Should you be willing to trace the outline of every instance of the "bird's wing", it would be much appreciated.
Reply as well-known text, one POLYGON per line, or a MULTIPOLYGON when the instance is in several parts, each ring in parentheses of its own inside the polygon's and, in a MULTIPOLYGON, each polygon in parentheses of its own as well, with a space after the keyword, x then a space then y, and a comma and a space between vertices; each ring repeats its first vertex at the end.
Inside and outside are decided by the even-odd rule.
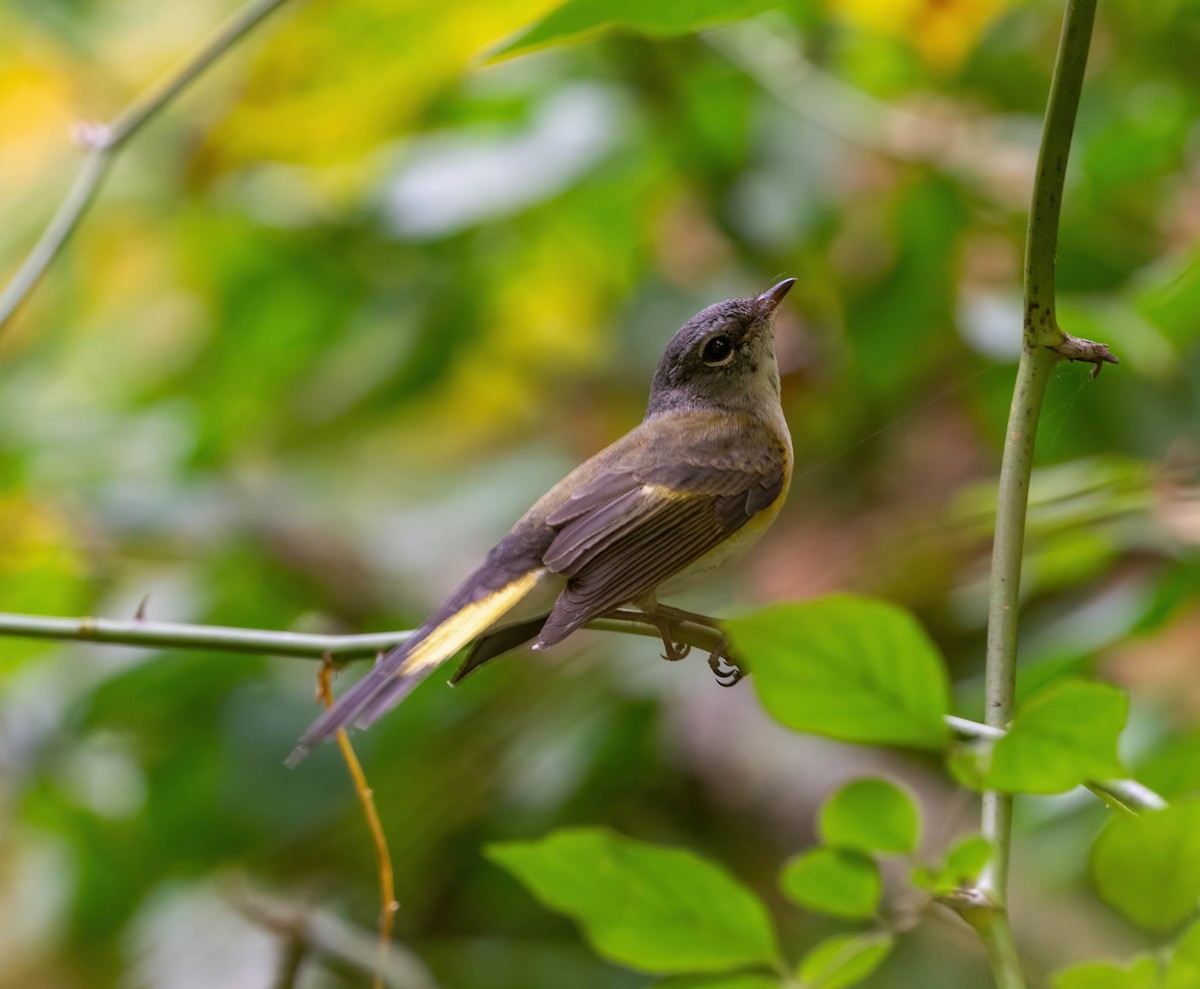
POLYGON ((694 456, 688 462, 662 463, 639 470, 609 472, 575 492, 568 501, 548 517, 547 523, 560 529, 542 558, 548 570, 569 579, 538 639, 544 646, 558 642, 584 623, 645 594, 719 545, 780 496, 785 483, 786 461, 782 454, 748 462, 728 462, 716 468, 694 456))

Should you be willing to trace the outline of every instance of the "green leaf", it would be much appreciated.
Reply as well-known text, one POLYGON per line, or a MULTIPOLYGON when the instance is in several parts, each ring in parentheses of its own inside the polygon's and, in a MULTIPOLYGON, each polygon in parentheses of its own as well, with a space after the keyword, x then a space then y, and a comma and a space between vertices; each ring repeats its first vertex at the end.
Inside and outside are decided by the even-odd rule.
POLYGON ((818 821, 818 832, 825 844, 865 851, 904 853, 912 852, 919 840, 920 828, 919 810, 907 791, 884 779, 860 779, 847 784, 827 799, 821 809, 818 821))
POLYGON ((790 899, 805 908, 848 919, 860 919, 875 916, 881 897, 882 885, 877 865, 871 858, 856 851, 819 847, 805 852, 786 863, 780 878, 781 889, 790 899))
POLYGON ((1200 989, 1200 921, 1191 925, 1178 940, 1171 958, 1167 974, 1165 989, 1200 989))
POLYGON ((994 742, 982 740, 973 740, 967 741, 955 740, 946 752, 945 759, 946 766, 953 779, 965 788, 977 790, 986 790, 986 777, 990 766, 994 742))
POLYGON ((842 989, 862 981, 878 968, 893 948, 894 940, 888 932, 878 931, 860 935, 846 935, 831 937, 817 944, 802 960, 798 974, 801 981, 809 989, 842 989))
POLYGON ((1158 989, 1157 966, 1154 957, 1143 955, 1135 959, 1128 968, 1105 962, 1085 962, 1060 971, 1052 977, 1052 989, 1158 989))
POLYGON ((944 894, 974 884, 986 865, 991 855, 991 843, 980 835, 970 835, 958 840, 948 851, 942 864, 936 867, 919 867, 913 870, 912 877, 913 884, 936 894, 944 894))
POLYGON ((995 743, 990 769, 986 775, 986 786, 1003 791, 1048 794, 1063 792, 1085 781, 1120 776, 1125 772, 1117 753, 1117 742, 1128 717, 1128 701, 1123 691, 1112 685, 1073 679, 1059 681, 1040 691, 1022 705, 1006 736, 995 743))
POLYGON ((664 37, 694 32, 717 24, 751 16, 780 5, 780 0, 655 0, 651 4, 640 0, 567 0, 527 31, 497 50, 493 55, 508 56, 587 37, 611 28, 622 28, 658 37, 664 37))
POLYGON ((979 835, 971 835, 955 843, 948 852, 945 864, 942 870, 942 879, 953 888, 973 883, 981 874, 991 855, 991 843, 985 838, 979 835))
POLYGON ((651 989, 781 989, 781 983, 778 978, 758 973, 724 973, 711 975, 674 976, 654 983, 651 989))
POLYGON ((630 967, 657 974, 719 971, 754 964, 775 965, 779 956, 772 924, 761 901, 721 867, 686 850, 658 847, 598 828, 562 829, 536 841, 490 845, 486 854, 521 880, 543 904, 575 919, 599 954, 630 967))
POLYGON ((765 708, 788 727, 853 742, 897 745, 941 749, 948 733, 944 721, 948 706, 948 683, 940 656, 923 630, 907 612, 887 603, 846 595, 836 595, 805 602, 775 606, 727 623, 738 652, 754 671, 753 681, 765 708))
POLYGON ((1136 924, 1150 930, 1166 930, 1181 922, 1195 911, 1200 895, 1200 802, 1177 803, 1161 811, 1145 812, 1136 817, 1118 816, 1110 820, 1093 845, 1090 867, 1093 879, 1102 898, 1136 924))

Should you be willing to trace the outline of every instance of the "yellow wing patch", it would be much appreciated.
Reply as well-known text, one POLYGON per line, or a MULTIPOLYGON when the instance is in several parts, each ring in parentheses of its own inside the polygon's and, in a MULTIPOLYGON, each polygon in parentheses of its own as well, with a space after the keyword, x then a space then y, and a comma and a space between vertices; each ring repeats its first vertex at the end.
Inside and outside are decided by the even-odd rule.
POLYGON ((692 492, 684 491, 679 491, 664 485, 651 483, 647 483, 642 485, 641 491, 648 497, 661 499, 665 501, 676 500, 692 496, 692 492))
POLYGON ((418 643, 396 672, 397 676, 407 675, 442 662, 478 636, 523 599, 536 586, 545 569, 537 569, 518 578, 481 600, 467 605, 435 628, 418 643))

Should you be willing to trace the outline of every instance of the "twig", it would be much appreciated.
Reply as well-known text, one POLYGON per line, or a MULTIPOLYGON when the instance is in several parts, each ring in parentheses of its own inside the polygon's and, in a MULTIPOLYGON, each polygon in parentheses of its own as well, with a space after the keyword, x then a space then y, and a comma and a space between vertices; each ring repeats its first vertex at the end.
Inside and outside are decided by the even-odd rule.
POLYGON ((336 916, 315 908, 298 906, 242 890, 230 893, 230 901, 235 909, 251 922, 291 941, 301 941, 314 953, 334 959, 364 972, 379 972, 385 985, 398 989, 439 989, 429 970, 413 952, 394 942, 390 942, 382 969, 378 968, 377 945, 373 936, 349 925, 336 916))
MULTIPOLYGON (((66 618, 0 612, 0 636, 63 641, 80 641, 154 648, 193 648, 218 651, 315 659, 321 659, 327 654, 339 662, 370 658, 406 640, 412 633, 408 631, 354 635, 328 635, 147 621, 143 619, 119 620, 88 617, 66 618)), ((587 623, 587 628, 661 639, 659 628, 639 612, 621 612, 587 623)), ((713 628, 681 620, 672 626, 677 641, 710 651, 720 646, 720 633, 713 628)))
POLYGON ((294 989, 298 981, 303 964, 309 953, 309 947, 303 938, 293 935, 286 938, 281 948, 279 967, 275 982, 275 989, 294 989))
POLYGON ((169 76, 144 92, 107 124, 80 124, 75 129, 75 138, 87 153, 64 200, 19 269, 0 295, 0 331, 4 328, 75 231, 102 184, 113 159, 123 146, 149 121, 268 15, 288 0, 253 0, 238 11, 221 27, 193 58, 169 76))
POLYGON ((328 653, 336 660, 343 661, 372 657, 405 640, 411 633, 406 631, 360 635, 326 635, 149 621, 144 619, 118 620, 87 617, 64 618, 0 612, 0 637, 15 637, 67 641, 82 641, 153 648, 193 648, 241 653, 320 659, 328 653))
MULTIPOLYGON (((375 971, 373 989, 382 989, 382 976, 391 938, 395 913, 399 906, 395 899, 394 876, 389 848, 373 797, 373 793, 345 729, 339 729, 336 736, 337 743, 354 784, 355 791, 362 808, 374 844, 378 866, 381 903, 379 926, 379 963, 375 971)), ((332 657, 326 653, 318 674, 318 697, 328 710, 334 703, 331 682, 333 667, 332 657)))
MULTIPOLYGON (((1003 729, 1012 718, 1015 690, 1020 579, 1029 483, 1038 420, 1051 369, 1065 354, 1056 349, 1069 340, 1056 323, 1054 292, 1055 256, 1066 166, 1088 53, 1096 0, 1068 0, 1047 106, 1027 232, 1025 270, 1025 314, 1022 351, 1001 464, 995 537, 989 593, 989 612, 985 679, 986 725, 1003 729)), ((997 984, 1004 989, 1022 989, 1023 982, 1007 919, 1007 886, 1012 826, 1012 797, 990 790, 983 797, 982 833, 992 845, 992 857, 978 884, 992 905, 987 921, 973 924, 987 945, 997 984)), ((1101 362, 1108 350, 1097 344, 1093 358, 1101 362)))
MULTIPOLYGON (((1167 806, 1166 800, 1154 791, 1135 780, 1127 779, 1089 781, 1083 783, 1086 787, 1115 809, 1134 814, 1143 811, 1161 810, 1167 806)), ((977 722, 956 716, 947 716, 945 720, 949 728, 961 738, 991 741, 997 741, 1006 735, 1005 729, 977 722)))

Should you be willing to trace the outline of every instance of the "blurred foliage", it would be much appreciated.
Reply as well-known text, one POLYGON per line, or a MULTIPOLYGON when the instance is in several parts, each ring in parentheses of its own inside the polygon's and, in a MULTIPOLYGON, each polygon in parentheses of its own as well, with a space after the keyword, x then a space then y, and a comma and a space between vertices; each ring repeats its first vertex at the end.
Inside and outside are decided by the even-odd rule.
MULTIPOLYGON (((1054 2, 796 0, 698 35, 611 27, 533 54, 488 60, 508 39, 551 14, 552 2, 311 0, 270 20, 127 148, 88 219, 0 343, 0 608, 130 616, 147 593, 152 618, 315 630, 371 630, 414 625, 550 482, 638 420, 657 354, 676 327, 704 304, 797 276, 777 334, 798 467, 788 506, 752 559, 683 604, 720 613, 837 590, 880 595, 914 611, 947 660, 958 710, 979 709, 992 491, 1018 347, 1021 254, 1031 167, 1062 9, 1054 2)), ((934 757, 837 746, 781 730, 760 711, 753 689, 719 690, 700 661, 665 665, 647 640, 582 635, 549 656, 507 657, 451 691, 433 682, 357 742, 392 842, 399 894, 398 932, 446 987, 575 986, 637 989, 653 979, 597 959, 569 923, 545 910, 480 851, 490 841, 536 839, 558 826, 598 825, 717 859, 764 898, 788 955, 824 973, 845 927, 782 902, 775 885, 783 861, 812 843, 817 805, 843 781, 875 771, 902 780, 923 806, 925 877, 949 885, 978 867, 975 815, 934 757)), ((303 662, 3 641, 0 660, 0 986, 110 987, 270 984, 276 943, 229 909, 221 890, 243 881, 323 904, 368 930, 377 916, 372 848, 337 753, 322 750, 294 773, 280 763, 313 714, 314 666, 303 662)), ((1030 699, 1065 677, 1102 676, 1132 690, 1121 760, 1170 797, 1200 793, 1199 568, 1200 232, 1200 21, 1184 0, 1102 3, 1065 194, 1058 278, 1064 327, 1111 343, 1123 362, 1092 383, 1085 367, 1058 368, 1043 418, 1030 519, 1021 690, 1030 699)), ((230 0, 17 0, 0 8, 0 274, 13 272, 70 181, 72 120, 108 118, 236 5, 230 0)), ((1086 851, 1109 811, 1068 796, 1021 803, 1013 922, 1034 976, 1088 957, 1134 958, 1143 936, 1092 896, 1086 851)), ((905 936, 863 986, 946 989, 989 984, 980 951, 947 920, 905 936)), ((1091 868, 1107 899, 1129 845, 1115 819, 1091 868)), ((361 985, 353 972, 312 964, 302 985, 361 985)), ((652 6, 570 4, 629 25, 652 6)))

